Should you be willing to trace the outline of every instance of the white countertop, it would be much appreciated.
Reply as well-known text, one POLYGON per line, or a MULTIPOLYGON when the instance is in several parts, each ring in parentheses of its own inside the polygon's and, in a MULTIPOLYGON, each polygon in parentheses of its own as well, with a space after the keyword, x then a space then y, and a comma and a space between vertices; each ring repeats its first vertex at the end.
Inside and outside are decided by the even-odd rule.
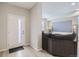
POLYGON ((62 34, 63 35, 72 34, 72 32, 52 32, 52 34, 62 34))

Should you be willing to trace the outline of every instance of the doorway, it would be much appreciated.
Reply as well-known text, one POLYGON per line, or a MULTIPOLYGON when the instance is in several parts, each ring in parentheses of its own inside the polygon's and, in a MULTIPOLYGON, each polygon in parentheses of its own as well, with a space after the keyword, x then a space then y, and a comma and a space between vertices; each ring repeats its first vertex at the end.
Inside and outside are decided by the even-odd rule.
POLYGON ((8 14, 8 24, 7 22, 8 25, 8 29, 7 27, 8 33, 7 32, 8 36, 8 39, 7 44, 8 42, 8 47, 9 49, 14 48, 21 46, 23 46, 25 43, 25 32, 24 34, 25 28, 25 22, 24 24, 25 17, 23 16, 12 14, 8 14))

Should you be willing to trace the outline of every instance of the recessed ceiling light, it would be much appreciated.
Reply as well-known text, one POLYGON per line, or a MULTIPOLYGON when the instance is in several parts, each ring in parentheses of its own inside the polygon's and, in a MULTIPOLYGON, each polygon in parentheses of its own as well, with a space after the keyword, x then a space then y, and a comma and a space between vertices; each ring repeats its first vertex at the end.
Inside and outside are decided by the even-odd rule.
POLYGON ((73 6, 77 4, 74 2, 70 4, 73 6))

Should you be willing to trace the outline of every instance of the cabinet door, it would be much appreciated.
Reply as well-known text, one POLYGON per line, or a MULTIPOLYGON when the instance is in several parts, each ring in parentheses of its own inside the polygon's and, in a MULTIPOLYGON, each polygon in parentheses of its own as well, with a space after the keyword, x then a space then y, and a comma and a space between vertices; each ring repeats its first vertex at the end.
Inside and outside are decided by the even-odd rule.
POLYGON ((48 52, 52 54, 53 53, 55 52, 55 40, 51 38, 49 38, 48 43, 48 52))
POLYGON ((64 57, 68 56, 67 57, 71 56, 75 56, 75 53, 74 55, 75 51, 74 48, 75 50, 74 46, 75 46, 73 41, 67 40, 55 40, 55 47, 54 54, 58 56, 66 56, 64 57))

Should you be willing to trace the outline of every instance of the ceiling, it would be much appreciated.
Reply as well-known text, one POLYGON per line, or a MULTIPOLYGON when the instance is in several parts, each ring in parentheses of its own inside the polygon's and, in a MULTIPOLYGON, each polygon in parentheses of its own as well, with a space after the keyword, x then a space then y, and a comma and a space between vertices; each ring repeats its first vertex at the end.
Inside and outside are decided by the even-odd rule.
MULTIPOLYGON (((76 1, 74 6, 74 1, 72 5, 72 2, 42 2, 42 17, 45 18, 52 19, 59 18, 66 15, 71 14, 75 9, 79 9, 79 3, 77 2, 76 1)), ((29 9, 30 9, 37 3, 35 2, 6 2, 9 4, 13 5, 24 8, 29 9)))
POLYGON ((73 12, 74 10, 79 9, 79 3, 76 2, 75 4, 73 3, 72 5, 72 2, 44 2, 42 5, 42 17, 44 18, 53 19, 61 17, 69 14, 73 12))
POLYGON ((8 4, 14 5, 20 7, 28 9, 30 9, 37 3, 35 2, 8 2, 8 4))

